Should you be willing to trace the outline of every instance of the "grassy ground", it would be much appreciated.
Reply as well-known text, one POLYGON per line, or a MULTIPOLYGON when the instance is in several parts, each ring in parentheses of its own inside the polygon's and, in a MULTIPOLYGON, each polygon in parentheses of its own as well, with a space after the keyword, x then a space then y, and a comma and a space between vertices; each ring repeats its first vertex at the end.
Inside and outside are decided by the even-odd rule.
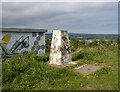
POLYGON ((78 61, 78 64, 76 65, 70 66, 63 68, 58 68, 47 65, 45 62, 49 60, 49 54, 48 54, 44 56, 32 56, 14 57, 10 58, 9 62, 3 63, 2 70, 3 86, 3 90, 9 89, 12 90, 64 90, 98 90, 102 89, 106 90, 110 90, 114 89, 114 90, 118 89, 118 50, 117 46, 104 47, 103 45, 103 47, 89 48, 83 49, 79 49, 76 51, 72 53, 72 58, 74 61, 78 61), (74 68, 83 64, 87 64, 91 63, 103 63, 107 66, 89 75, 84 75, 74 71, 74 68))
POLYGON ((1 73, 2 69, 2 61, 0 56, 0 92, 1 92, 2 88, 2 71, 1 73))

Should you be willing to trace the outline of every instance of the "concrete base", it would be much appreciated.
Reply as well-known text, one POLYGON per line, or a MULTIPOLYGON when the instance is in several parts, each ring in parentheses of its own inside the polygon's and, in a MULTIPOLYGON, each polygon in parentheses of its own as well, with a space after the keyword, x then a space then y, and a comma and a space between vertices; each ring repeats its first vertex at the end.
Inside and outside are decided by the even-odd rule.
POLYGON ((80 66, 76 68, 75 67, 75 71, 81 73, 85 75, 89 75, 89 74, 98 70, 102 68, 103 67, 105 66, 99 65, 89 64, 85 64, 80 66))
POLYGON ((53 64, 47 63, 51 66, 58 67, 58 68, 62 68, 68 66, 74 65, 78 63, 76 62, 68 62, 70 63, 65 63, 61 65, 53 64))

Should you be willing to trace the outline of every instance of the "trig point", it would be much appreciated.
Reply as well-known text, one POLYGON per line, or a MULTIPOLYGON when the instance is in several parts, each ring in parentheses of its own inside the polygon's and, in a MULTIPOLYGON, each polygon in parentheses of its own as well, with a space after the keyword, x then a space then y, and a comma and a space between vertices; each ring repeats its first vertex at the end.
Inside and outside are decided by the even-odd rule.
POLYGON ((71 51, 69 42, 68 33, 67 31, 63 30, 54 30, 53 33, 51 46, 50 57, 49 62, 50 60, 50 64, 62 65, 66 63, 68 63, 72 61, 71 56, 71 51))

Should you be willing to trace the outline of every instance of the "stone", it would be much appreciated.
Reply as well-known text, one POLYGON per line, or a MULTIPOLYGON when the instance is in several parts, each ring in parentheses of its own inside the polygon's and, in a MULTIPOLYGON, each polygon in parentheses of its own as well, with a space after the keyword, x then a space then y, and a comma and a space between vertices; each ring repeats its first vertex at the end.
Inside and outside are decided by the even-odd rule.
POLYGON ((37 41, 40 41, 41 40, 41 36, 38 36, 37 39, 37 41))
POLYGON ((52 40, 50 53, 49 64, 64 65, 62 64, 68 63, 72 61, 71 56, 71 51, 69 42, 68 33, 67 31, 63 30, 55 30, 54 32, 53 30, 53 35, 52 40))
POLYGON ((99 65, 91 64, 85 64, 80 66, 76 68, 75 67, 75 71, 81 73, 85 75, 89 75, 89 74, 98 70, 102 68, 103 67, 105 67, 103 65, 99 65))
POLYGON ((40 50, 41 46, 39 44, 37 47, 37 50, 40 50))
POLYGON ((34 41, 34 45, 38 45, 38 41, 36 41, 38 40, 34 41))

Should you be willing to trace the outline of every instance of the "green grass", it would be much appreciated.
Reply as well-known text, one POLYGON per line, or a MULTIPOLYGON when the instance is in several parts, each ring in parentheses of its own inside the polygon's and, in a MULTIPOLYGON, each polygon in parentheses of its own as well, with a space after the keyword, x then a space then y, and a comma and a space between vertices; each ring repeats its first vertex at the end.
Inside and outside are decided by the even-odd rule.
POLYGON ((2 88, 2 62, 1 64, 2 61, 0 56, 0 92, 1 92, 2 88))
POLYGON ((89 48, 83 49, 79 51, 76 51, 72 53, 72 59, 79 62, 78 63, 77 65, 70 66, 63 68, 58 68, 50 66, 46 63, 45 62, 49 60, 49 53, 43 56, 31 56, 29 55, 21 57, 14 57, 10 58, 8 62, 3 63, 2 70, 3 90, 8 90, 6 89, 13 90, 99 90, 101 89, 106 90, 110 90, 112 89, 117 90, 118 88, 118 55, 117 50, 118 50, 117 46, 112 46, 108 47, 103 47, 89 48), (97 63, 103 63, 107 66, 89 75, 84 75, 74 71, 74 68, 83 64, 88 64, 92 62, 97 63))

